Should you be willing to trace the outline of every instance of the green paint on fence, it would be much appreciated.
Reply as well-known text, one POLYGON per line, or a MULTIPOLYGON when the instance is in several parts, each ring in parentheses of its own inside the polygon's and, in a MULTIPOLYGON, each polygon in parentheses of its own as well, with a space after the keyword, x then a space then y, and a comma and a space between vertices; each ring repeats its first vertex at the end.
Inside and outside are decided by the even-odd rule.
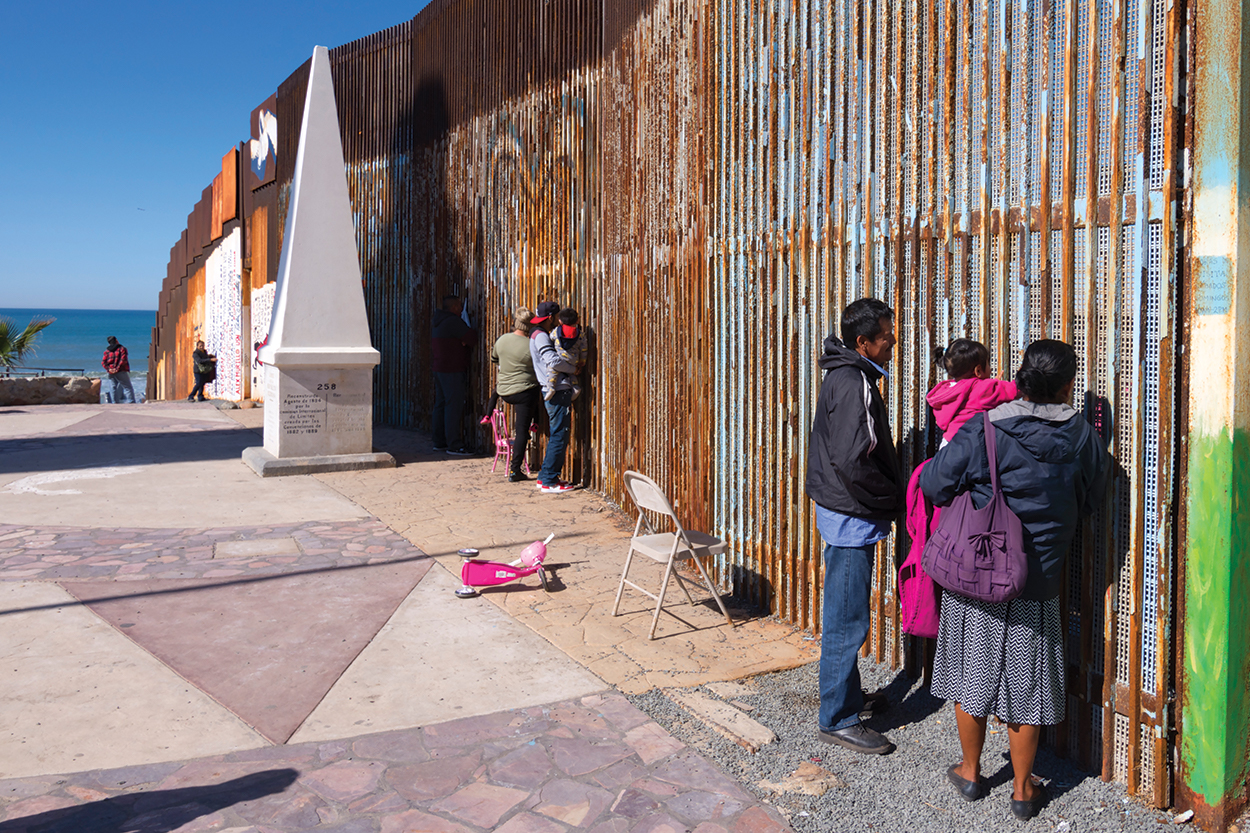
POLYGON ((1214 435, 1193 433, 1190 447, 1185 596, 1185 675, 1183 695, 1182 763, 1189 788, 1212 806, 1222 802, 1245 783, 1248 771, 1247 752, 1250 747, 1250 436, 1246 431, 1223 432, 1214 435))

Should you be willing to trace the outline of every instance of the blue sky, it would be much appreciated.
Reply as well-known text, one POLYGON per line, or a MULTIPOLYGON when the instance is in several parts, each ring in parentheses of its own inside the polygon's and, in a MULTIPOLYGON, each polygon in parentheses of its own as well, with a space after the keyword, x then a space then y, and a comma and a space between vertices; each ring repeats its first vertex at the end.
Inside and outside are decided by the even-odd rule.
POLYGON ((0 308, 154 309, 170 252, 200 194, 220 169, 220 159, 232 146, 250 137, 249 116, 318 45, 334 47, 414 17, 429 0, 329 2, 274 0, 256 5, 197 2, 7 2, 0 17, 0 109, 5 127, 0 133, 0 308))

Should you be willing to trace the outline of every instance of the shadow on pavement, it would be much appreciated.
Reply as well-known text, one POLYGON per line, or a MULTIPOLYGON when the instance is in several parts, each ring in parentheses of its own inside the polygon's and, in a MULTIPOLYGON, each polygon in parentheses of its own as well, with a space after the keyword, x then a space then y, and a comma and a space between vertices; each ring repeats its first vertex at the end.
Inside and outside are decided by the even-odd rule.
MULTIPOLYGON (((194 592, 206 589, 287 580, 301 576, 385 567, 392 565, 425 560, 439 556, 456 554, 450 551, 444 553, 424 554, 403 558, 392 559, 374 564, 358 564, 281 572, 252 577, 218 581, 206 580, 201 577, 186 577, 187 586, 173 589, 125 593, 80 599, 77 604, 109 602, 116 600, 194 592)), ((57 609, 72 606, 64 602, 1 610, 0 617, 15 614, 57 609)), ((506 543, 499 546, 511 549, 531 543, 527 540, 506 543)), ((568 538, 581 537, 586 533, 570 533, 561 537, 568 538)), ((100 582, 100 586, 117 587, 115 582, 100 582)), ((71 578, 60 577, 58 581, 75 581, 71 578)))
POLYGON ((283 792, 299 777, 295 769, 283 768, 251 774, 215 785, 131 793, 76 806, 0 822, 0 833, 157 833, 169 833, 198 818, 234 805, 283 792))
MULTIPOLYGON (((158 463, 195 462, 240 459, 244 448, 263 445, 263 431, 242 426, 223 428, 207 428, 195 430, 138 431, 127 433, 70 433, 58 435, 43 435, 0 440, 0 474, 31 472, 47 472, 52 469, 77 469, 113 465, 121 458, 144 457, 158 463)), ((488 453, 479 452, 469 457, 449 457, 445 452, 432 450, 428 437, 419 433, 376 427, 373 445, 375 450, 392 453, 399 465, 417 462, 479 460, 490 460, 488 453)))
POLYGON ((48 436, 0 441, 0 474, 34 472, 47 473, 53 470, 91 468, 116 465, 119 460, 141 458, 156 463, 199 462, 216 460, 241 459, 243 448, 262 444, 256 433, 245 429, 212 429, 208 430, 146 432, 133 434, 48 436))

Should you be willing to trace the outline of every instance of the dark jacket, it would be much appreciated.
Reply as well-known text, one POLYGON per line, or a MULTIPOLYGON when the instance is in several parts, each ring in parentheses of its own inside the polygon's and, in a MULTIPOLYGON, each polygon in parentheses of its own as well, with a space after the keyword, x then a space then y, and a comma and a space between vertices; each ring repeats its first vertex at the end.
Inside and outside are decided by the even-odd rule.
MULTIPOLYGON (((1069 406, 1018 400, 1001 405, 988 412, 995 429, 1000 485, 1009 507, 1022 521, 1029 573, 1022 599, 1044 600, 1056 597, 1060 592, 1064 561, 1082 515, 1091 513, 1104 497, 1110 465, 1109 454, 1091 425, 1069 406)), ((948 506, 956 495, 971 489, 975 506, 982 507, 990 500, 991 492, 983 419, 979 416, 969 419, 948 445, 941 449, 920 474, 920 487, 935 506, 948 506)))
POLYGON ((894 520, 901 514, 904 505, 902 476, 889 425, 889 416, 877 386, 882 375, 871 363, 830 335, 824 342, 825 352, 818 364, 825 371, 810 437, 806 492, 813 501, 827 509, 847 515, 873 520, 894 520))
POLYGON ((469 347, 476 342, 476 332, 466 324, 460 316, 439 308, 434 312, 432 332, 432 371, 438 373, 464 372, 468 369, 469 347))
POLYGON ((193 372, 197 379, 203 378, 209 381, 215 380, 216 362, 216 357, 206 351, 208 350, 196 349, 192 353, 193 368, 193 372))

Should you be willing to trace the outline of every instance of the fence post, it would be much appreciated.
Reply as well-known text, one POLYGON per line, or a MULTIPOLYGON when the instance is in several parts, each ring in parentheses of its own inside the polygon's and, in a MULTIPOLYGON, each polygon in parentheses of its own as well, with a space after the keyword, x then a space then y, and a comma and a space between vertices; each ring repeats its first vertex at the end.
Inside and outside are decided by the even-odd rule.
POLYGON ((1195 810, 1197 821, 1210 830, 1224 831, 1247 805, 1246 786, 1250 745, 1250 593, 1250 506, 1243 505, 1250 493, 1250 325, 1250 65, 1250 0, 1197 0, 1191 8, 1195 25, 1191 67, 1193 143, 1191 248, 1188 261, 1188 468, 1183 559, 1182 659, 1179 692, 1180 759, 1177 806, 1195 810))

